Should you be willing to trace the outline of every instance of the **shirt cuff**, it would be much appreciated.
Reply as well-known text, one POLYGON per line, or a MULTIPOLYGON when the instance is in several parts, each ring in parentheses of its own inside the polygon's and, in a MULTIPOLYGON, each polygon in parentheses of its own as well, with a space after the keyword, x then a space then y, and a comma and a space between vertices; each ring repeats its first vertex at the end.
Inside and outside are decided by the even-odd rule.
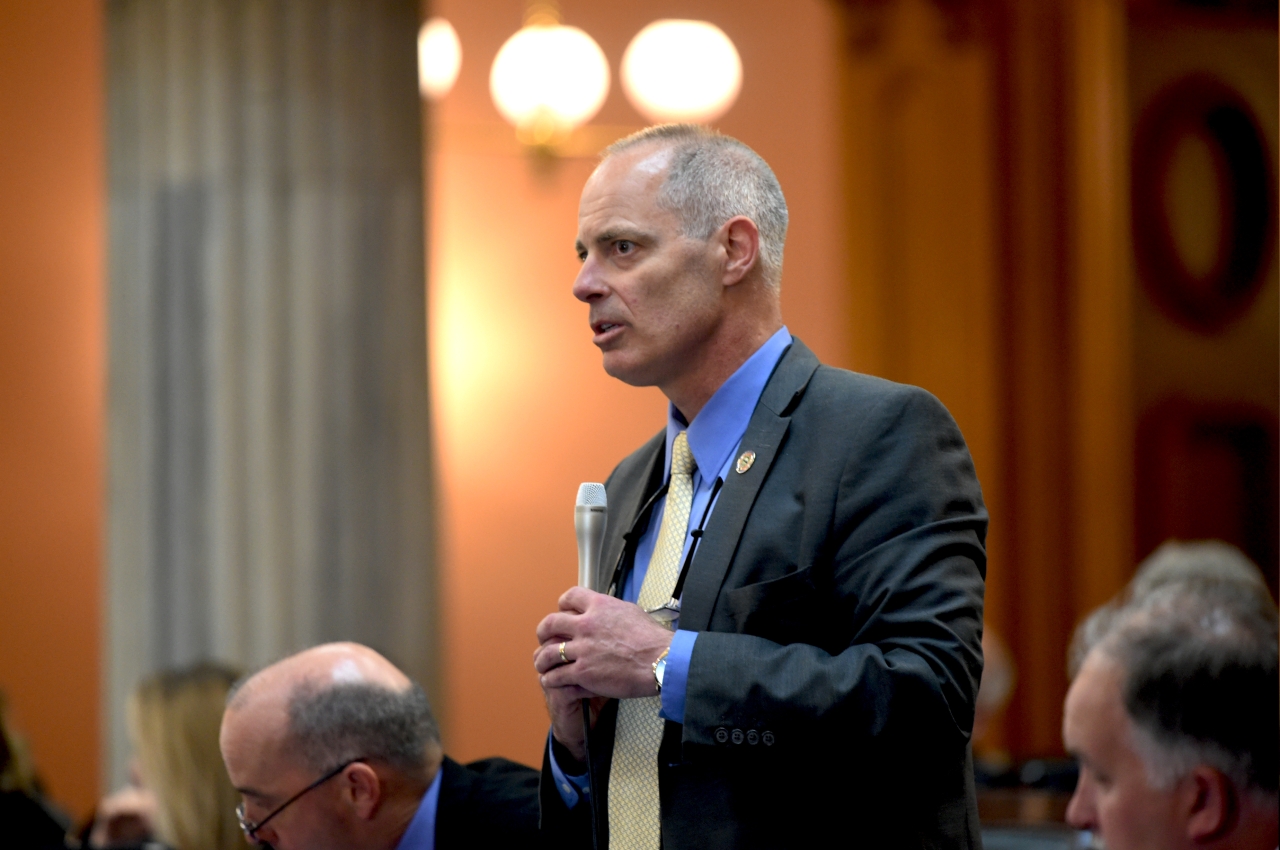
POLYGON ((549 731, 547 744, 549 760, 554 781, 557 789, 567 808, 572 809, 583 799, 589 799, 589 778, 587 773, 575 776, 566 775, 557 762, 552 744, 552 736, 549 731))
POLYGON ((661 696, 661 717, 677 723, 684 723, 685 707, 689 666, 697 632, 682 630, 677 630, 674 634, 666 660, 661 696))

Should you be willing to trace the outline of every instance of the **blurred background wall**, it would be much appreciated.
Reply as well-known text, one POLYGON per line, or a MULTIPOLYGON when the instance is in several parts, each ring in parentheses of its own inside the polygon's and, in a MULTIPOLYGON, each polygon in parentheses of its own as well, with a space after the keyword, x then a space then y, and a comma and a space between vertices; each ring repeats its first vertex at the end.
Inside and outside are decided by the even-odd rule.
MULTIPOLYGON (((615 72, 628 39, 655 17, 705 18, 732 37, 745 65, 741 98, 716 126, 754 146, 777 170, 793 212, 783 285, 786 322, 827 362, 926 386, 951 408, 970 442, 992 513, 987 624, 1007 645, 1017 674, 1010 704, 978 744, 992 759, 1058 756, 1066 645, 1076 619, 1120 588, 1141 558, 1166 537, 1220 537, 1243 547, 1276 585, 1276 419, 1280 406, 1280 298, 1276 274, 1277 4, 1159 0, 800 0, 790 3, 564 1, 560 12, 599 41, 615 72)), ((602 375, 582 308, 570 296, 577 197, 600 147, 645 123, 614 86, 601 112, 550 161, 526 153, 488 99, 488 68, 500 44, 523 23, 522 0, 438 0, 428 11, 450 18, 463 44, 462 73, 452 93, 423 113, 426 344, 434 457, 431 518, 440 534, 429 564, 395 567, 406 588, 434 572, 439 602, 421 604, 421 624, 440 633, 439 648, 424 656, 451 756, 463 759, 498 753, 536 764, 547 724, 531 662, 533 627, 575 577, 569 506, 578 482, 602 479, 618 459, 661 426, 665 406, 657 391, 626 388, 602 375)), ((0 141, 0 212, 11 225, 0 239, 0 386, 0 679, 54 794, 79 814, 93 804, 99 748, 98 662, 127 607, 103 625, 104 441, 104 21, 100 4, 40 5, 0 1, 0 141)), ((245 395, 245 415, 269 409, 275 394, 245 395)), ((261 286, 285 299, 285 277, 266 277, 261 286)), ((238 526, 228 539, 246 547, 250 532, 238 526)), ((342 52, 333 39, 312 49, 342 52)), ((278 568, 268 557, 250 571, 278 568)))
POLYGON ((1067 682, 1062 662, 1073 624, 1127 581, 1135 563, 1166 538, 1225 538, 1251 554, 1276 588, 1277 285, 1275 256, 1276 4, 1058 0, 1043 2, 846 2, 844 149, 854 367, 928 387, 952 409, 970 442, 992 513, 986 621, 1008 643, 1018 675, 1011 703, 978 746, 990 755, 1018 760, 1060 753, 1060 709, 1067 682))
POLYGON ((99 792, 101 684, 105 427, 105 193, 103 8, 96 0, 56 3, 0 2, 0 687, 9 695, 13 724, 26 733, 50 793, 70 809, 86 814, 99 792))

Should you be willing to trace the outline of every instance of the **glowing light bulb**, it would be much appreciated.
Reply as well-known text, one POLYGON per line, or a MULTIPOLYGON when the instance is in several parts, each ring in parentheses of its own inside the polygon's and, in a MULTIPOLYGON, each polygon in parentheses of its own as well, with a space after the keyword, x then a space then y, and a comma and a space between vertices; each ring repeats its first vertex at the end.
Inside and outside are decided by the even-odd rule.
POLYGON ((549 145, 594 116, 603 104, 609 88, 609 66, 598 44, 581 29, 564 25, 536 23, 523 28, 510 37, 495 57, 490 76, 490 92, 495 105, 504 118, 516 127, 518 136, 527 144, 549 145))
POLYGON ((461 45, 455 29, 447 20, 435 16, 422 25, 418 37, 418 63, 420 92, 425 96, 437 101, 448 93, 458 78, 461 62, 461 45))
POLYGON ((742 65, 738 52, 726 34, 714 25, 703 21, 667 19, 653 22, 640 31, 627 47, 622 60, 621 74, 624 90, 634 108, 651 121, 705 123, 720 117, 733 105, 740 91, 742 82, 742 65))

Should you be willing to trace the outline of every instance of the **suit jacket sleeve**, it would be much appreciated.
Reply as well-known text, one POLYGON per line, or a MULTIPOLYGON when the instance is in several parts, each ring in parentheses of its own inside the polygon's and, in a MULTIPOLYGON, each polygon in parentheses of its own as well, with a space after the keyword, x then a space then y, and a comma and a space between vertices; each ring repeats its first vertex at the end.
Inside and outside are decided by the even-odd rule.
POLYGON ((820 367, 793 411, 782 410, 786 430, 742 530, 705 630, 698 636, 690 666, 683 738, 685 758, 715 758, 754 731, 769 746, 741 747, 800 762, 842 754, 868 758, 879 752, 895 759, 945 751, 950 760, 961 759, 972 725, 974 699, 981 668, 980 644, 986 516, 971 459, 954 421, 938 401, 923 390, 820 367))

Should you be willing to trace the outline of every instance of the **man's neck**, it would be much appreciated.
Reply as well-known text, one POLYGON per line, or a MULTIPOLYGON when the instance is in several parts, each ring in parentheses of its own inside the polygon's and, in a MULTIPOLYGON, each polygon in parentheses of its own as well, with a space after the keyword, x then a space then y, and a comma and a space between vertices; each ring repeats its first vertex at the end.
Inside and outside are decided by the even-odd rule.
POLYGON ((383 837, 376 846, 385 850, 394 850, 399 846, 416 815, 437 774, 442 768, 442 764, 437 764, 424 781, 418 777, 409 777, 401 775, 387 785, 385 798, 378 816, 382 826, 381 833, 383 837))
POLYGON ((1229 846, 1243 848, 1276 848, 1280 840, 1280 814, 1277 810, 1274 799, 1260 800, 1250 795, 1245 797, 1242 803, 1235 839, 1229 846))
POLYGON ((704 361, 696 372, 687 376, 677 384, 659 387, 687 423, 691 423, 719 388, 775 333, 783 327, 780 316, 773 320, 744 327, 722 328, 719 343, 708 346, 704 361))
POLYGON ((379 813, 379 819, 382 823, 381 838, 376 845, 384 850, 396 850, 408 829, 421 804, 422 797, 398 797, 384 803, 384 811, 379 813))

